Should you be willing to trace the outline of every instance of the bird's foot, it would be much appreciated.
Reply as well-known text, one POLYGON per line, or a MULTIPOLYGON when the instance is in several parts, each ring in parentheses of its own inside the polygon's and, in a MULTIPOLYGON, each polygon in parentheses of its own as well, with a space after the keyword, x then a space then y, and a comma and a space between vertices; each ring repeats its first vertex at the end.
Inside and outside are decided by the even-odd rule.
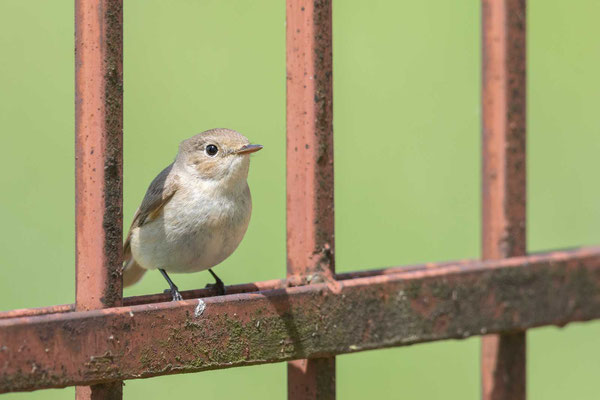
POLYGON ((165 288, 164 293, 170 293, 172 297, 172 301, 180 301, 184 299, 178 290, 178 289, 176 286, 170 289, 166 289, 165 288))
POLYGON ((225 295, 225 287, 222 281, 218 280, 220 281, 218 281, 214 283, 209 283, 204 287, 213 289, 217 292, 215 293, 220 296, 225 295))
POLYGON ((220 295, 225 295, 226 292, 224 283, 223 282, 212 270, 213 269, 208 269, 209 273, 212 275, 215 280, 215 283, 211 284, 210 283, 206 285, 206 288, 214 288, 217 294, 217 295, 222 296, 220 295))
POLYGON ((164 269, 159 269, 159 270, 168 283, 171 289, 167 289, 163 292, 167 293, 171 293, 173 301, 179 301, 183 300, 183 299, 177 287, 170 278, 164 269))

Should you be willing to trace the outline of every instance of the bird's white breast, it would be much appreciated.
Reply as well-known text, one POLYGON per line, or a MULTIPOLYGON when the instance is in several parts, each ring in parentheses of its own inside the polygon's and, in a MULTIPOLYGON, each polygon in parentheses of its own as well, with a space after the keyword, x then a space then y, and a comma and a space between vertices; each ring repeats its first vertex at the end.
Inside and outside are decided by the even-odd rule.
POLYGON ((251 200, 249 188, 244 179, 238 186, 226 191, 216 191, 208 184, 198 184, 191 182, 184 184, 164 207, 163 212, 155 219, 132 231, 131 247, 134 258, 143 268, 150 269, 162 268, 169 272, 195 272, 210 268, 220 263, 233 253, 243 238, 249 223, 251 211, 251 200))

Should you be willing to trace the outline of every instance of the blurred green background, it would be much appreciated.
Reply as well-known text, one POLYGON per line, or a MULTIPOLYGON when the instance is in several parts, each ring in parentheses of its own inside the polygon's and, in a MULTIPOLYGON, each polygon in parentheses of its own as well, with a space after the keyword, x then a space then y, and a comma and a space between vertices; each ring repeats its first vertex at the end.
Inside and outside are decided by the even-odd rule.
MULTIPOLYGON (((480 10, 478 1, 345 1, 334 3, 334 77, 337 267, 342 271, 479 256, 480 212, 479 188, 480 174, 480 10)), ((125 222, 127 226, 151 179, 173 159, 180 140, 211 127, 235 128, 266 148, 253 159, 250 180, 255 206, 249 230, 238 251, 216 270, 227 284, 284 277, 285 271, 285 8, 283 0, 125 0, 125 222)), ((74 300, 74 115, 73 0, 0 0, 0 180, 3 194, 0 199, 0 310, 67 303, 74 300)), ((600 1, 530 0, 528 9, 529 213, 528 238, 530 251, 600 243, 600 123, 600 48, 598 19, 600 1)), ((338 356, 338 398, 343 399, 478 399, 480 387, 478 373, 479 342, 478 338, 338 356)), ((528 391, 531 399, 597 399, 600 392, 600 322, 531 330, 528 334, 528 391)), ((195 397, 202 398, 284 399, 286 391, 284 363, 127 382, 124 391, 128 399, 195 397)), ((73 399, 72 389, 6 395, 6 399, 73 399)), ((160 275, 152 273, 125 295, 157 292, 166 287, 160 275)), ((175 277, 182 289, 202 287, 211 280, 207 273, 175 277)))

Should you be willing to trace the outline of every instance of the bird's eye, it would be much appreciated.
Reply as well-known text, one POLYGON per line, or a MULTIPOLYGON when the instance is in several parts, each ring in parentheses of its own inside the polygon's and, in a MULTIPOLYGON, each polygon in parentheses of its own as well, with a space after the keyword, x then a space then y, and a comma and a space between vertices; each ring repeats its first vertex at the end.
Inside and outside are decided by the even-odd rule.
POLYGON ((218 153, 218 149, 216 145, 210 144, 206 146, 205 150, 206 154, 212 157, 213 156, 214 156, 218 153))

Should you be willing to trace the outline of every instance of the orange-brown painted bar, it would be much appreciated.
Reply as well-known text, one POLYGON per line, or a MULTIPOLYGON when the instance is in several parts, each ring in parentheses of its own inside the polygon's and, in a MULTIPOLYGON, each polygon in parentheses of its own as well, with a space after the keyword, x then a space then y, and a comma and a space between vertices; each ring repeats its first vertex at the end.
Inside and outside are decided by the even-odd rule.
MULTIPOLYGON (((122 302, 122 280, 120 273, 122 258, 122 143, 123 111, 122 48, 122 0, 75 0, 75 36, 76 74, 75 78, 76 124, 76 310, 81 311, 120 306, 122 302)), ((122 399, 122 383, 114 382, 109 384, 80 387, 76 388, 76 399, 122 399)), ((68 356, 68 352, 58 352, 55 356, 59 358, 68 356)), ((88 343, 89 349, 95 349, 94 343, 88 343)))
MULTIPOLYGON (((387 274, 396 274, 402 272, 431 269, 449 265, 462 265, 466 266, 478 262, 473 260, 463 260, 457 261, 393 267, 381 269, 368 270, 336 274, 335 280, 345 280, 363 277, 368 277, 387 274)), ((75 310, 75 304, 60 305, 36 308, 22 309, 17 309, 8 311, 0 312, 0 319, 25 317, 70 312, 75 310)), ((291 286, 287 280, 283 279, 233 285, 225 287, 228 294, 237 294, 282 289, 291 286)), ((169 293, 163 293, 154 294, 129 297, 123 298, 123 305, 128 306, 157 303, 170 301, 172 297, 169 293)), ((211 297, 217 295, 215 288, 204 288, 184 291, 180 291, 183 299, 191 299, 211 297)))
MULTIPOLYGON (((287 67, 287 268, 288 280, 294 284, 307 284, 334 280, 334 273, 333 131, 332 82, 332 63, 331 0, 287 0, 287 26, 286 31, 287 67)), ((288 364, 288 398, 294 400, 335 399, 335 357, 293 361, 288 364)))
MULTIPOLYGON (((482 257, 486 260, 526 255, 526 0, 482 0, 483 55, 482 112, 483 137, 482 204, 482 257)), ((487 400, 524 400, 526 396, 526 332, 513 332, 508 334, 485 336, 482 341, 481 373, 482 377, 482 399, 487 400)))
POLYGON ((269 291, 89 311, 73 312, 0 320, 0 392, 23 391, 54 387, 97 384, 111 381, 310 358, 328 357, 338 354, 439 340, 464 338, 488 333, 513 332, 544 325, 564 326, 567 322, 600 319, 600 246, 497 260, 464 262, 375 275, 269 291))

